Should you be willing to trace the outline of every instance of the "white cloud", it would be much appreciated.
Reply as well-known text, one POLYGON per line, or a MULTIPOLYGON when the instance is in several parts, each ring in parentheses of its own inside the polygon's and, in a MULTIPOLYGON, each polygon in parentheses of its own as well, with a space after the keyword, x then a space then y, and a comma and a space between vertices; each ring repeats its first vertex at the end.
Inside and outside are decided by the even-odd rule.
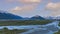
POLYGON ((47 7, 48 10, 59 10, 60 8, 60 3, 48 3, 46 7, 47 7))
POLYGON ((21 11, 22 9, 22 8, 17 6, 17 7, 11 9, 10 11, 21 11))
POLYGON ((30 11, 34 9, 35 7, 35 5, 27 5, 25 6, 16 6, 16 7, 11 9, 11 11, 30 11))
POLYGON ((12 13, 18 15, 23 15, 34 14, 32 13, 36 11, 32 11, 36 8, 35 5, 26 5, 24 6, 17 6, 14 8, 9 9, 9 11, 8 9, 9 13, 12 13))
POLYGON ((36 11, 33 11, 41 1, 42 0, 16 0, 14 1, 14 0, 10 2, 16 2, 20 3, 20 5, 22 4, 24 6, 19 6, 13 7, 15 8, 8 9, 9 12, 14 14, 21 15, 19 14, 24 15, 32 14, 36 11))
POLYGON ((33 11, 35 8, 34 6, 28 5, 29 6, 25 6, 19 7, 21 6, 17 6, 14 8, 12 8, 8 10, 9 12, 10 13, 21 16, 22 15, 31 15, 34 14, 32 13, 36 11, 33 11))
POLYGON ((56 16, 60 15, 60 2, 56 3, 53 3, 51 2, 46 5, 46 10, 50 11, 51 13, 51 15, 56 16))

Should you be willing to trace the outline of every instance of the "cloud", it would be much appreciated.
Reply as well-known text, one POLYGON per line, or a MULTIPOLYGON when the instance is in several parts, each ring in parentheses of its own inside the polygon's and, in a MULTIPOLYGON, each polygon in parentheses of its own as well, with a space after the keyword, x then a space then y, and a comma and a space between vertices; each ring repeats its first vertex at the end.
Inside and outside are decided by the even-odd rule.
POLYGON ((23 6, 17 6, 13 8, 8 9, 9 13, 11 13, 19 15, 21 14, 22 15, 33 14, 34 12, 36 11, 34 11, 37 6, 37 4, 38 6, 41 1, 42 0, 40 0, 13 0, 9 2, 18 2, 19 5, 23 4, 21 5, 23 6), (33 12, 33 13, 32 13, 32 12, 33 12))
POLYGON ((57 12, 60 8, 60 3, 48 3, 46 7, 46 9, 56 11, 57 9, 57 12))
POLYGON ((33 5, 27 5, 25 6, 16 6, 16 7, 11 9, 11 11, 30 11, 34 9, 36 7, 33 5))
POLYGON ((29 3, 27 4, 32 3, 40 3, 42 1, 40 0, 18 0, 22 3, 29 3))
POLYGON ((17 6, 8 10, 10 14, 11 13, 12 13, 17 15, 21 15, 19 14, 24 15, 31 14, 36 11, 32 11, 36 8, 35 5, 26 5, 24 6, 17 6))
MULTIPOLYGON (((9 3, 14 2, 14 0, 7 0, 5 1, 9 3)), ((15 0, 15 1, 16 1, 17 0, 15 0)))
POLYGON ((17 2, 26 4, 35 3, 40 3, 42 1, 40 0, 6 0, 6 2, 17 2))
POLYGON ((23 8, 17 6, 14 8, 10 9, 10 11, 21 11, 22 9, 23 8))
POLYGON ((32 11, 36 8, 34 5, 27 5, 25 6, 17 6, 14 8, 9 9, 8 11, 10 11, 10 13, 17 13, 21 14, 28 13, 32 11))
POLYGON ((53 3, 51 2, 46 5, 46 10, 50 11, 51 13, 51 15, 55 16, 60 15, 60 2, 56 3, 53 3))

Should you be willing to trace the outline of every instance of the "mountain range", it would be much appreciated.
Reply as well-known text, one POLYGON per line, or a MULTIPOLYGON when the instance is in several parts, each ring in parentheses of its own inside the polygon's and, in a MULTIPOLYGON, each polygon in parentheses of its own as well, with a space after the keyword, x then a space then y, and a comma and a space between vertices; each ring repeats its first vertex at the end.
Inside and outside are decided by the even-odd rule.
POLYGON ((0 19, 16 19, 27 20, 44 20, 44 18, 38 15, 34 16, 30 18, 24 18, 20 16, 15 15, 13 14, 0 11, 0 19))

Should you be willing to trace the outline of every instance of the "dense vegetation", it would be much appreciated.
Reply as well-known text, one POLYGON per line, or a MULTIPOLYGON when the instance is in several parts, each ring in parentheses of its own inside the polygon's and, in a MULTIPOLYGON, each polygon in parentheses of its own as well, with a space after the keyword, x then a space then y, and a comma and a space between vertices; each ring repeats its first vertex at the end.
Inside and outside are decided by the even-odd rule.
POLYGON ((16 20, 13 20, 9 21, 0 21, 0 26, 9 26, 13 25, 11 26, 18 25, 41 25, 49 23, 50 23, 54 20, 18 20, 14 21, 16 20))
POLYGON ((4 29, 0 30, 0 34, 18 34, 26 31, 28 31, 23 29, 21 30, 16 29, 10 30, 7 28, 2 28, 4 29))

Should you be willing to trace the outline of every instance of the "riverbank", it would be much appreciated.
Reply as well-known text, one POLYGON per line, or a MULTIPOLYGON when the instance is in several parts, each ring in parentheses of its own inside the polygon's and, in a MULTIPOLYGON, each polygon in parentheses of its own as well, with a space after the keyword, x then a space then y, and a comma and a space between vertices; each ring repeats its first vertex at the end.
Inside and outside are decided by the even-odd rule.
POLYGON ((0 34, 17 34, 28 31, 27 29, 22 29, 18 30, 18 29, 9 30, 9 29, 5 27, 2 29, 0 29, 0 34))

